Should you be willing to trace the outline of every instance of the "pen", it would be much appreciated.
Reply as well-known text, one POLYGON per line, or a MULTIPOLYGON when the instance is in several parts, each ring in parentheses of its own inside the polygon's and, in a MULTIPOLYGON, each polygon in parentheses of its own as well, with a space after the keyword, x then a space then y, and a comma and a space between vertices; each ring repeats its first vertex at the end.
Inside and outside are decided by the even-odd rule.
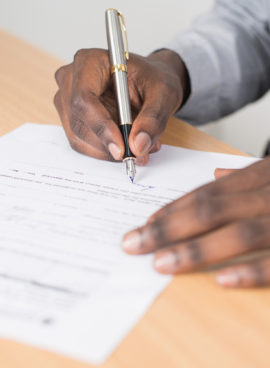
POLYGON ((131 111, 127 75, 127 61, 129 57, 126 28, 124 19, 122 13, 115 9, 111 8, 106 10, 105 20, 106 18, 106 26, 108 46, 111 66, 111 73, 113 77, 117 101, 120 123, 120 129, 124 140, 125 150, 123 161, 126 165, 126 172, 132 183, 133 183, 136 171, 136 159, 134 155, 130 150, 128 140, 132 125, 131 111), (123 35, 125 35, 125 39, 126 49, 124 46, 124 42, 123 35))

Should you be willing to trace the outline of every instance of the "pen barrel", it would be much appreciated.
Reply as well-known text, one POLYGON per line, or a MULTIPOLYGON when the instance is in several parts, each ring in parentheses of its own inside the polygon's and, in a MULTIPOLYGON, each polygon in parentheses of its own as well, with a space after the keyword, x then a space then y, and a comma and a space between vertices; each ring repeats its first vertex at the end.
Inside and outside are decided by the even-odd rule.
POLYGON ((120 128, 124 141, 125 148, 124 159, 127 158, 135 158, 135 156, 132 152, 129 147, 128 140, 129 140, 129 136, 131 129, 132 125, 130 124, 123 124, 119 126, 121 127, 120 128))
POLYGON ((117 99, 117 103, 119 116, 120 124, 132 123, 131 109, 130 104, 129 92, 128 88, 127 73, 123 71, 118 71, 113 73, 113 79, 115 91, 117 99))
MULTIPOLYGON (((123 134, 127 154, 132 153, 128 147, 128 140, 126 140, 130 132, 132 120, 131 109, 128 85, 127 70, 127 65, 124 46, 123 37, 119 16, 119 12, 115 9, 107 9, 105 14, 108 45, 111 67, 112 65, 112 75, 115 89, 120 123, 121 124, 120 128, 123 134)), ((130 156, 134 158, 134 155, 130 156)))
POLYGON ((112 66, 120 64, 126 65, 125 51, 124 47, 122 31, 121 25, 120 23, 118 11, 115 9, 107 9, 105 14, 106 28, 108 46, 111 64, 112 66))

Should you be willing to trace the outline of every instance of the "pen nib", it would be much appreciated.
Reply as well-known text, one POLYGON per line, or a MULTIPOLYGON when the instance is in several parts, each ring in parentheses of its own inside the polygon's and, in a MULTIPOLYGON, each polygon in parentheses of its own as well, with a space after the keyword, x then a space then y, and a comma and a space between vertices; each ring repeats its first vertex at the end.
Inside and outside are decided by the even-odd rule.
POLYGON ((133 182, 134 184, 134 180, 136 172, 135 162, 135 158, 129 158, 125 160, 126 164, 126 171, 129 178, 132 184, 133 182))

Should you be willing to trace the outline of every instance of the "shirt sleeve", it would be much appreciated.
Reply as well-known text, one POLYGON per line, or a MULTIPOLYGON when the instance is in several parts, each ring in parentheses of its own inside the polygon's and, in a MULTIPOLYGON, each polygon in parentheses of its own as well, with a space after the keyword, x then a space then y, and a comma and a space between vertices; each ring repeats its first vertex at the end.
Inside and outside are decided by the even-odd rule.
POLYGON ((262 96, 270 87, 270 2, 266 0, 217 0, 213 10, 196 20, 190 30, 176 36, 166 47, 178 53, 184 62, 189 73, 191 88, 191 93, 189 99, 176 115, 194 124, 201 124, 216 120, 237 110, 262 96))

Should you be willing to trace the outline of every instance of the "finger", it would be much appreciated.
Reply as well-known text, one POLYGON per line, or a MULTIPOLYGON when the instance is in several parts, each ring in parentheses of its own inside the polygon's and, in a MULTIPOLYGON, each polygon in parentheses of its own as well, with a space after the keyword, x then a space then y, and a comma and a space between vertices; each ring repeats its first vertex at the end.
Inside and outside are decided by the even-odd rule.
POLYGON ((217 168, 214 173, 216 179, 218 179, 225 176, 229 175, 237 171, 237 169, 227 169, 217 168))
POLYGON ((150 153, 154 153, 158 152, 161 148, 162 144, 161 144, 160 140, 157 140, 152 147, 150 151, 150 153))
POLYGON ((246 288, 262 286, 270 285, 270 257, 263 260, 255 261, 244 264, 242 264, 228 268, 220 272, 217 276, 217 283, 222 286, 228 288, 246 288))
MULTIPOLYGON (((65 89, 67 80, 67 75, 69 75, 71 77, 73 76, 71 75, 72 69, 72 64, 68 64, 59 68, 55 73, 55 79, 59 89, 65 89), (64 82, 64 86, 63 84, 64 82)), ((70 86, 71 88, 72 78, 71 79, 71 80, 70 86)))
MULTIPOLYGON (((72 114, 80 121, 82 121, 98 138, 103 145, 105 149, 111 153, 115 160, 119 160, 123 157, 124 151, 124 145, 121 133, 119 127, 113 119, 109 111, 104 104, 104 92, 108 90, 111 82, 110 71, 110 66, 108 53, 103 50, 91 49, 93 50, 79 50, 74 57, 73 70, 73 77, 72 90, 70 102, 72 114)), ((81 136, 81 139, 85 140, 85 137, 81 136)))
POLYGON ((131 253, 146 253, 171 244, 175 242, 195 237, 237 220, 270 214, 270 209, 268 203, 270 203, 270 185, 257 192, 255 191, 247 193, 226 195, 211 198, 203 201, 195 202, 191 205, 177 211, 171 212, 166 215, 156 218, 149 222, 144 226, 125 235, 123 242, 123 246, 126 252, 131 253))
POLYGON ((192 204, 194 201, 207 200, 214 196, 232 193, 247 192, 255 188, 259 188, 267 185, 270 181, 270 157, 244 168, 236 171, 231 175, 223 177, 216 181, 214 181, 201 187, 170 203, 159 210, 149 218, 149 222, 150 222, 159 217, 183 208, 192 204))
POLYGON ((216 263, 244 253, 263 248, 269 246, 270 232, 270 217, 261 217, 259 218, 246 220, 228 225, 216 231, 198 238, 183 243, 177 244, 169 248, 156 253, 154 259, 154 266, 157 271, 166 274, 170 274, 191 271, 200 267, 216 263))
MULTIPOLYGON (((149 159, 149 155, 147 154, 144 156, 137 156, 136 159, 136 164, 139 166, 144 166, 148 163, 149 159)), ((158 140, 154 145, 150 152, 151 153, 155 153, 159 151, 161 147, 161 142, 158 140)))
POLYGON ((96 145, 91 144, 87 143, 81 139, 71 130, 70 123, 70 118, 68 114, 68 108, 64 104, 63 98, 60 89, 56 94, 54 98, 54 103, 60 117, 62 124, 71 146, 76 151, 89 156, 93 156, 97 158, 106 160, 110 160, 111 158, 108 153, 104 152, 102 148, 100 142, 94 142, 94 137, 90 141, 96 143, 96 145))
POLYGON ((73 78, 72 75, 72 65, 70 64, 59 68, 55 74, 55 78, 59 86, 59 90, 54 97, 54 103, 60 117, 62 124, 71 146, 75 150, 83 154, 106 160, 112 160, 112 157, 104 147, 94 133, 84 125, 85 124, 73 115, 70 106, 71 91, 73 78))
POLYGON ((179 104, 179 101, 176 94, 173 94, 168 86, 159 84, 158 86, 149 86, 145 95, 144 103, 138 115, 133 124, 129 139, 130 148, 136 156, 143 156, 151 151, 164 130, 167 122, 172 113, 176 110, 179 104), (155 94, 155 87, 157 92, 155 94))
MULTIPOLYGON (((137 156, 136 159, 136 164, 139 166, 144 166, 148 163, 149 159, 149 155, 147 154, 144 156, 137 156)), ((159 151, 161 147, 161 142, 158 140, 154 145, 150 152, 151 153, 155 153, 159 151)))
MULTIPOLYGON (((111 153, 115 160, 119 160, 123 157, 124 151, 124 146, 122 136, 118 126, 112 119, 109 113, 102 103, 99 100, 99 98, 93 95, 88 95, 87 99, 84 99, 77 94, 75 101, 73 97, 71 104, 72 108, 72 112, 76 117, 78 121, 83 121, 84 125, 88 127, 96 136, 107 150, 111 153)), ((79 137, 84 140, 87 140, 87 136, 82 136, 79 137)), ((76 132, 74 133, 78 134, 81 132, 76 132)))
MULTIPOLYGON (((102 127, 96 127, 96 135, 84 121, 79 118, 80 114, 75 115, 71 108, 71 95, 73 79, 72 68, 72 63, 61 68, 56 72, 55 77, 61 93, 62 104, 58 103, 57 109, 61 119, 63 126, 73 148, 79 152, 87 155, 91 152, 96 154, 90 155, 100 159, 111 160, 113 159, 118 160, 122 157, 122 153, 114 143, 115 142, 108 142, 109 149, 103 144, 98 136, 102 129, 102 127), (61 105, 63 111, 58 110, 61 105)), ((106 109, 98 102, 102 109, 106 109)), ((56 96, 55 100, 59 100, 58 96, 56 96)), ((106 110, 105 112, 109 117, 109 114, 106 110)), ((94 122, 98 125, 98 121, 94 122)), ((83 118, 82 113, 80 118, 83 118)), ((93 113, 93 120, 95 117, 93 113)))
MULTIPOLYGON (((118 148, 112 143, 109 144, 109 150, 105 147, 96 135, 84 122, 79 120, 77 117, 72 114, 69 120, 69 131, 72 131, 69 134, 70 137, 77 137, 76 141, 85 143, 83 147, 77 147, 77 144, 75 149, 73 143, 72 147, 76 150, 81 153, 85 154, 83 149, 86 145, 92 147, 91 152, 96 154, 90 155, 96 158, 104 160, 113 161, 119 160, 118 157, 118 148)), ((87 152, 90 152, 89 148, 87 152)))
POLYGON ((149 160, 149 156, 148 154, 144 156, 136 157, 136 164, 139 166, 145 166, 149 160))

